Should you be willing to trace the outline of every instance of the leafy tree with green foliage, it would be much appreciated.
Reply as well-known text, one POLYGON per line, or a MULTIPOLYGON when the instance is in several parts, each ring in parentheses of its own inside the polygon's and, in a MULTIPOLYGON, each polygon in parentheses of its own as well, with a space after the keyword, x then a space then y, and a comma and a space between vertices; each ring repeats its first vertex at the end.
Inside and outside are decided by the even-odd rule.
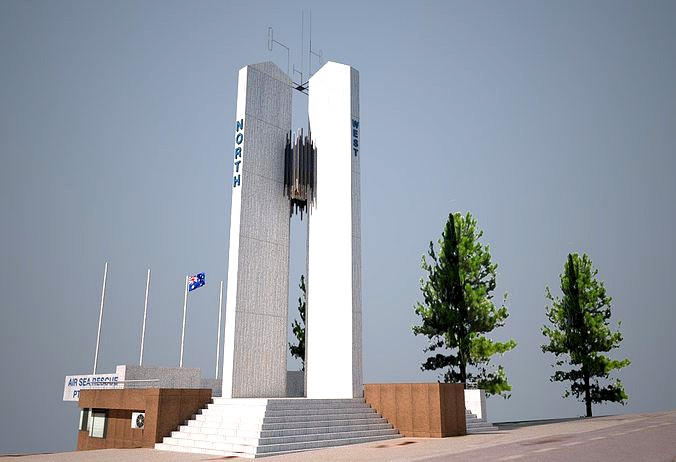
POLYGON ((428 347, 423 351, 437 353, 427 358, 421 367, 422 371, 448 368, 441 377, 445 382, 474 383, 486 391, 487 395, 501 395, 508 399, 510 388, 503 366, 491 367, 491 358, 496 354, 502 354, 516 347, 516 341, 498 342, 490 339, 484 335, 503 325, 509 314, 505 305, 507 294, 503 295, 503 303, 498 307, 493 302, 493 292, 496 286, 496 276, 497 264, 492 263, 488 245, 483 245, 478 241, 484 234, 477 227, 477 222, 469 212, 463 217, 460 213, 450 214, 439 243, 439 253, 435 251, 434 243, 430 242, 427 257, 423 254, 421 267, 427 274, 427 280, 420 279, 423 302, 415 304, 415 311, 422 319, 422 323, 412 328, 415 335, 425 335, 429 341, 428 347))
POLYGON ((546 297, 552 304, 545 307, 546 314, 551 326, 544 326, 541 333, 549 339, 549 343, 542 345, 542 351, 553 353, 557 359, 554 367, 564 367, 551 376, 551 381, 572 382, 564 394, 564 398, 572 395, 579 399, 582 395, 585 403, 587 417, 592 417, 592 403, 600 403, 606 401, 624 403, 628 397, 620 380, 605 386, 599 385, 599 379, 609 379, 609 374, 630 364, 630 360, 612 360, 607 356, 602 354, 618 347, 623 338, 619 330, 613 333, 609 327, 611 297, 607 295, 603 282, 596 281, 598 270, 594 269, 590 258, 585 254, 581 258, 577 253, 569 254, 560 278, 563 298, 553 297, 549 288, 546 288, 546 297))
POLYGON ((299 286, 301 290, 301 295, 298 300, 299 305, 298 308, 301 320, 301 322, 295 319, 292 325, 293 332, 298 342, 299 343, 295 345, 289 342, 289 348, 292 356, 301 360, 302 368, 303 372, 305 369, 305 333, 306 311, 307 296, 304 275, 301 275, 299 286))

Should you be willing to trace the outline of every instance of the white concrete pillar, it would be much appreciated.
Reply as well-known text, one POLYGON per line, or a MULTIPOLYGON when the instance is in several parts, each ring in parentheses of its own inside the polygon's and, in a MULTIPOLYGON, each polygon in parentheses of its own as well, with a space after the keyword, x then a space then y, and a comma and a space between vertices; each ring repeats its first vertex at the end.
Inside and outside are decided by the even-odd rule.
POLYGON ((305 395, 309 398, 350 398, 363 396, 362 371, 360 190, 359 73, 349 66, 329 61, 309 80, 309 119, 311 135, 317 150, 316 179, 316 202, 309 214, 306 355, 307 386, 305 395))

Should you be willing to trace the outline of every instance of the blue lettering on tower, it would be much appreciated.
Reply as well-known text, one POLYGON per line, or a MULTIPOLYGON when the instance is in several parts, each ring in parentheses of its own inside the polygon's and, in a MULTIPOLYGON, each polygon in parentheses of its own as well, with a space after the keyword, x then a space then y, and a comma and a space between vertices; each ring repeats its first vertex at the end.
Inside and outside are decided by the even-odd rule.
POLYGON ((359 120, 355 119, 352 119, 352 149, 354 153, 355 156, 357 156, 359 151, 359 120))
POLYGON ((233 184, 233 188, 241 186, 241 174, 242 154, 242 150, 244 138, 244 119, 241 119, 236 122, 235 147, 234 151, 233 184))

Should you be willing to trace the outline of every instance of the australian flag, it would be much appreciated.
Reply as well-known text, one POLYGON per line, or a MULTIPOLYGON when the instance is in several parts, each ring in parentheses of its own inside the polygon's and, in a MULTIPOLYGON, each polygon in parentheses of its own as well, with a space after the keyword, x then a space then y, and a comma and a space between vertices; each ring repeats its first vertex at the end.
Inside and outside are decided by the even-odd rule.
POLYGON ((188 290, 189 292, 194 290, 205 285, 205 273, 203 272, 188 277, 188 290))

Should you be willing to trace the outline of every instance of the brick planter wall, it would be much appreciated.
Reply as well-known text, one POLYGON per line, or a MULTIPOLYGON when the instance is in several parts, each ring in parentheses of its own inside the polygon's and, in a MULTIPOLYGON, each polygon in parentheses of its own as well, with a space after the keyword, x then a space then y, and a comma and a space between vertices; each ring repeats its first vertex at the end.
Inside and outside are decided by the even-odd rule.
POLYGON ((466 424, 464 394, 463 384, 430 383, 415 383, 413 384, 365 384, 364 389, 364 396, 367 403, 391 423, 403 436, 412 437, 442 437, 466 435, 466 424))

